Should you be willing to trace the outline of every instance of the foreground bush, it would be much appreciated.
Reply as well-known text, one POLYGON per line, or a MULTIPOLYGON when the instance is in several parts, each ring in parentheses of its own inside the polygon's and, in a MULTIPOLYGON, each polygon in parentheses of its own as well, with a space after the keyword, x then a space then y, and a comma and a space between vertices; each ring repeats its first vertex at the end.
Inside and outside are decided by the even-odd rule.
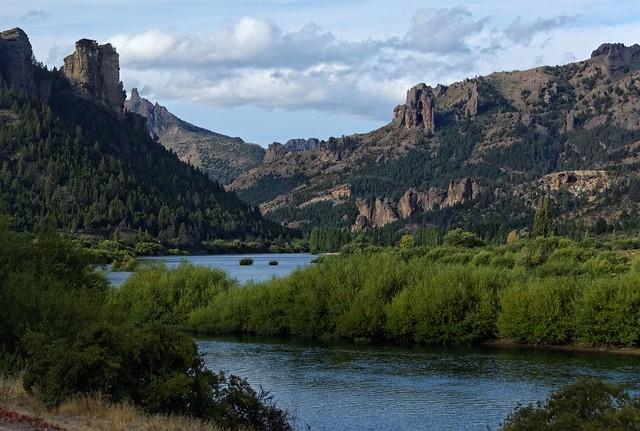
POLYGON ((250 427, 257 429, 290 430, 288 414, 275 407, 267 393, 254 391, 246 381, 234 376, 227 378, 221 373, 217 374, 205 369, 195 343, 190 337, 162 326, 127 330, 107 325, 97 325, 82 332, 73 340, 61 340, 48 344, 41 337, 35 336, 29 341, 31 364, 24 376, 24 386, 30 393, 34 393, 49 406, 56 406, 73 396, 99 394, 116 403, 130 402, 148 412, 184 415, 212 420, 219 424, 233 428, 250 427))
POLYGON ((501 431, 594 431, 598 430, 619 431, 636 430, 640 429, 640 397, 632 396, 623 386, 607 384, 597 380, 588 379, 568 386, 554 393, 543 403, 521 407, 508 417, 503 426, 501 431))
POLYGON ((235 283, 223 271, 215 269, 195 266, 186 262, 171 270, 162 265, 147 265, 136 271, 119 289, 112 291, 109 305, 112 313, 135 325, 154 324, 176 325, 184 322, 193 311, 210 303, 218 294, 227 290, 235 283))

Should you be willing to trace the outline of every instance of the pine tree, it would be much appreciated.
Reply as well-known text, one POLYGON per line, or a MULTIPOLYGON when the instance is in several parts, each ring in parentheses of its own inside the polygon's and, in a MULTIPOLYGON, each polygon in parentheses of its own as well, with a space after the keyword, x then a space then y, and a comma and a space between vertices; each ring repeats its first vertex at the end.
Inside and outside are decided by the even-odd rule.
POLYGON ((535 216, 534 221, 532 232, 532 236, 535 238, 542 237, 548 237, 552 235, 553 232, 552 225, 551 204, 550 197, 546 196, 541 199, 538 205, 535 216))

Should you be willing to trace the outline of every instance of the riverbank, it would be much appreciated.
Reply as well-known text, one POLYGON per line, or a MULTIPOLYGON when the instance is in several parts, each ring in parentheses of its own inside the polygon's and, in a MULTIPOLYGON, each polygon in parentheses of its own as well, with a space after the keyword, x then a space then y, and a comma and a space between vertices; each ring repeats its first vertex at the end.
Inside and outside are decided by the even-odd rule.
POLYGON ((76 397, 51 410, 24 390, 21 379, 0 379, 0 428, 6 422, 9 429, 24 430, 79 431, 128 431, 132 430, 141 431, 223 431, 223 428, 207 422, 185 417, 161 415, 147 415, 132 406, 124 404, 111 404, 99 397, 93 396, 76 397))
POLYGON ((488 340, 478 343, 478 346, 495 349, 516 350, 548 351, 574 353, 585 353, 608 354, 640 357, 640 348, 636 347, 630 347, 592 346, 575 344, 571 345, 559 345, 543 344, 539 345, 519 342, 513 339, 497 339, 493 340, 488 340))

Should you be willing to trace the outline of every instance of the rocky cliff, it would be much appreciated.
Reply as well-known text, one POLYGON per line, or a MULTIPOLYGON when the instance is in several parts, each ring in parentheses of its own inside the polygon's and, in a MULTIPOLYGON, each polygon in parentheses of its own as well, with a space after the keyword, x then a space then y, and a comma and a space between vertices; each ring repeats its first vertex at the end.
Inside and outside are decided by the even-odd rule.
POLYGON ((64 64, 62 71, 80 93, 104 104, 118 114, 122 114, 125 99, 125 95, 120 77, 119 56, 114 47, 109 44, 99 45, 95 40, 81 39, 75 44, 75 52, 64 59, 64 64))
POLYGON ((0 85, 13 89, 20 92, 25 92, 31 94, 35 94, 37 90, 34 73, 33 56, 32 48, 28 37, 24 31, 18 28, 0 32, 0 85))
POLYGON ((257 145, 247 143, 239 138, 234 138, 220 134, 201 128, 182 120, 173 114, 165 107, 141 97, 137 89, 133 87, 130 97, 124 102, 125 111, 134 113, 146 118, 148 130, 151 136, 157 137, 164 146, 176 152, 181 160, 201 168, 212 178, 222 183, 226 183, 246 171, 260 164, 266 151, 257 145))
POLYGON ((495 73, 450 84, 431 86, 421 82, 407 91, 405 102, 394 109, 390 123, 369 133, 332 138, 307 151, 294 152, 274 146, 262 164, 240 175, 229 185, 276 220, 301 226, 336 224, 366 229, 396 223, 468 224, 522 226, 528 224, 537 200, 541 194, 552 194, 558 206, 558 222, 570 223, 570 211, 580 211, 580 222, 588 224, 601 216, 621 224, 620 215, 640 210, 631 187, 640 169, 640 45, 603 44, 586 60, 561 66, 495 73), (331 198, 331 190, 338 185, 346 185, 350 191, 349 197, 331 198), (612 203, 610 196, 613 190, 621 198, 612 203))

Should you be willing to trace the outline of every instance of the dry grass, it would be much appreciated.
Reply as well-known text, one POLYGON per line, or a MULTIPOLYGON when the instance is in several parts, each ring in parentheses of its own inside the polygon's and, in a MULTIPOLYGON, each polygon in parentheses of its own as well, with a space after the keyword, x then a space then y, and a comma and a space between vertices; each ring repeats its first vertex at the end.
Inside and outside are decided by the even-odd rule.
POLYGON ((6 378, 0 377, 0 407, 40 419, 70 431, 128 431, 132 430, 141 431, 222 431, 223 429, 214 424, 186 417, 155 415, 146 415, 131 405, 123 404, 112 404, 99 397, 79 396, 63 404, 54 410, 49 410, 36 399, 25 392, 20 378, 6 378))

